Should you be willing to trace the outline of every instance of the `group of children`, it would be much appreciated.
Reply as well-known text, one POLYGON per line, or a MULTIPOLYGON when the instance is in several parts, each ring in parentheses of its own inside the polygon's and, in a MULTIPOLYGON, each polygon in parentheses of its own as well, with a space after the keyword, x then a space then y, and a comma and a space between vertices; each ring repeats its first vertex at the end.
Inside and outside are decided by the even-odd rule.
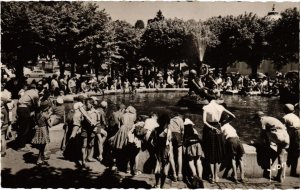
MULTIPOLYGON (((179 114, 172 118, 167 114, 162 114, 152 113, 148 116, 138 116, 136 109, 132 106, 127 107, 123 104, 119 105, 118 109, 108 115, 108 102, 99 100, 97 97, 87 97, 82 94, 75 98, 71 108, 67 109, 64 105, 63 97, 58 97, 53 105, 52 99, 40 97, 39 103, 34 115, 35 131, 34 136, 31 141, 39 150, 37 164, 44 164, 48 158, 45 154, 45 147, 50 142, 49 127, 53 126, 59 123, 65 123, 65 131, 61 146, 64 151, 64 154, 67 159, 70 146, 77 154, 71 159, 77 162, 81 168, 88 168, 87 162, 94 162, 97 160, 103 163, 105 149, 108 150, 111 170, 119 169, 127 171, 128 165, 132 175, 137 175, 140 171, 138 170, 139 154, 144 145, 149 152, 150 156, 154 156, 155 164, 154 170, 156 182, 155 187, 159 187, 163 188, 165 180, 169 173, 173 173, 172 180, 183 180, 183 174, 188 174, 190 180, 202 180, 203 169, 201 160, 208 159, 210 164, 211 182, 213 183, 218 181, 217 170, 216 164, 221 162, 220 157, 229 159, 228 166, 233 169, 232 176, 232 180, 237 183, 237 169, 240 168, 240 181, 244 181, 244 176, 243 155, 246 153, 234 127, 230 125, 230 121, 236 117, 221 105, 217 105, 212 99, 211 103, 203 108, 204 112, 203 118, 206 129, 208 133, 203 134, 202 142, 195 124, 188 118, 179 114), (213 154, 221 150, 223 155, 216 156, 213 154), (184 167, 187 164, 188 169, 184 167)), ((284 118, 288 127, 300 128, 299 119, 295 114, 291 114, 291 105, 286 105, 287 114, 284 118)), ((2 136, 8 125, 8 111, 6 113, 5 102, 1 102, 1 106, 2 136)), ((5 153, 5 137, 3 137, 1 151, 5 153)), ((299 138, 297 144, 291 146, 296 146, 299 154, 299 138)), ((293 137, 300 138, 298 133, 293 137)))

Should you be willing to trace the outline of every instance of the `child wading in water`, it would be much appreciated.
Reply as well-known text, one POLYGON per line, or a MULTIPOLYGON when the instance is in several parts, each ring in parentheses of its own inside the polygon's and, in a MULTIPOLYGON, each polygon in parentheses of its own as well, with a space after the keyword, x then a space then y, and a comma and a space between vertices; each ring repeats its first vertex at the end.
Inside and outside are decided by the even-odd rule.
MULTIPOLYGON (((221 125, 221 131, 223 134, 226 140, 225 141, 226 157, 231 161, 231 166, 233 170, 232 176, 233 178, 232 180, 236 183, 238 183, 237 176, 237 168, 240 168, 240 173, 241 177, 240 181, 244 183, 244 173, 243 156, 245 153, 242 143, 240 141, 235 129, 228 123, 233 119, 233 117, 226 114, 223 114, 220 121, 221 125)), ((231 168, 227 168, 226 172, 224 172, 225 177, 227 177, 228 171, 231 168)))
POLYGON ((37 165, 44 164, 45 164, 45 151, 46 143, 47 145, 50 141, 49 130, 49 125, 48 120, 50 117, 48 111, 51 105, 46 101, 44 102, 42 102, 40 106, 40 109, 36 116, 36 129, 34 137, 32 140, 32 144, 35 144, 39 150, 39 153, 37 161, 37 165))

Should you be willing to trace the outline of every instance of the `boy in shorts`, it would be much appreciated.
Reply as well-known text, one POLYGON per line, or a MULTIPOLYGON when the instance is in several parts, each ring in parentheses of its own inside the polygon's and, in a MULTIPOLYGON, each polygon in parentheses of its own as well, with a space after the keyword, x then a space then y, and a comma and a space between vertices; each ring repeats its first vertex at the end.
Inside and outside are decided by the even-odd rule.
POLYGON ((232 180, 236 183, 238 183, 237 176, 237 168, 240 168, 240 173, 241 177, 240 181, 244 183, 244 173, 243 156, 245 153, 243 146, 237 134, 235 129, 230 125, 230 121, 234 118, 226 114, 222 114, 220 122, 221 126, 221 131, 225 138, 225 143, 226 155, 231 161, 231 166, 233 170, 232 176, 233 178, 232 180))

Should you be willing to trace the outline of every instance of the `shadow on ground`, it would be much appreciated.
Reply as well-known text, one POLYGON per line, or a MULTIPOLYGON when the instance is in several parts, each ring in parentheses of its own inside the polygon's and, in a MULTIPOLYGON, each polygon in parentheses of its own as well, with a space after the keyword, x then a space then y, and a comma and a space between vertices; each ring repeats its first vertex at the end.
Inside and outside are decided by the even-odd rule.
POLYGON ((30 169, 24 169, 15 174, 16 175, 11 174, 11 170, 7 168, 4 168, 1 173, 2 181, 1 186, 5 188, 144 188, 146 189, 151 188, 151 185, 144 181, 140 181, 129 177, 122 177, 117 173, 106 170, 102 173, 94 173, 90 170, 81 170, 63 169, 45 166, 37 166, 30 169))

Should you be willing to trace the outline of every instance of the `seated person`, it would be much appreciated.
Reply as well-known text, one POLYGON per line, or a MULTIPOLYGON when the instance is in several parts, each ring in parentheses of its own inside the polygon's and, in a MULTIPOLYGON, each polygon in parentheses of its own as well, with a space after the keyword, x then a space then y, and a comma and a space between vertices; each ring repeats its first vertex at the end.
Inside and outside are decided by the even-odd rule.
POLYGON ((205 98, 209 100, 213 99, 217 99, 216 98, 215 96, 208 93, 207 92, 206 88, 204 87, 200 87, 198 83, 195 81, 197 81, 197 77, 196 79, 197 72, 195 70, 191 70, 190 72, 189 87, 189 91, 193 91, 198 95, 203 98, 205 98))

